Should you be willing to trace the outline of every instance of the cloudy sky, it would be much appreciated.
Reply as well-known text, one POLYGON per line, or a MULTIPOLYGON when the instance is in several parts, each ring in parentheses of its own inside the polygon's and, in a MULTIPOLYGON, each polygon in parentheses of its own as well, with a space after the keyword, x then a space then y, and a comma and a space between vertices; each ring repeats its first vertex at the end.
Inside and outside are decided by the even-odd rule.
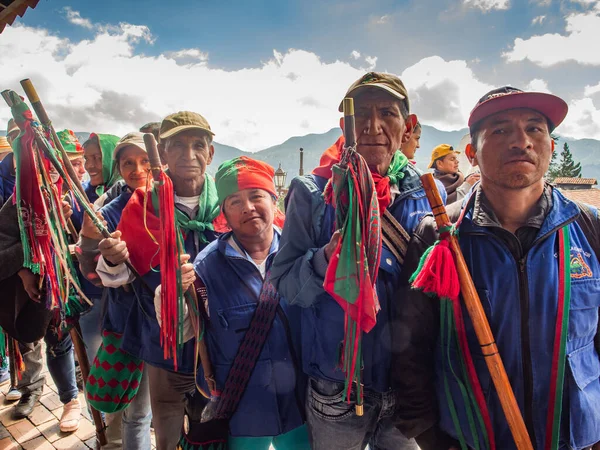
MULTIPOLYGON (((20 89, 19 80, 31 77, 56 127, 83 131, 122 134, 178 110, 189 109, 205 115, 221 143, 255 151, 282 142, 290 136, 324 132, 338 124, 337 106, 349 84, 369 70, 397 73, 408 87, 412 110, 425 123, 443 130, 464 129, 470 109, 487 90, 505 84, 557 94, 569 102, 570 114, 558 133, 577 138, 600 138, 600 0, 306 0, 291 2, 276 0, 231 1, 188 0, 44 0, 0 35, 0 89, 20 89)), ((0 129, 9 117, 8 109, 0 105, 0 129)))

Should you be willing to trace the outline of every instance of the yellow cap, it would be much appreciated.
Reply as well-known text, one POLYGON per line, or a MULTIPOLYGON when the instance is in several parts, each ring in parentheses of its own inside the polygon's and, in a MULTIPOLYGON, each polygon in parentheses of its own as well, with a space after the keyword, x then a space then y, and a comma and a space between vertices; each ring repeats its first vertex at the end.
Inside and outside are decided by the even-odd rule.
POLYGON ((451 153, 461 154, 459 151, 455 151, 451 145, 445 144, 441 144, 434 148, 431 155, 431 160, 428 168, 434 168, 434 162, 438 159, 443 157, 451 153))
POLYGON ((4 136, 0 136, 0 153, 12 152, 12 148, 9 144, 7 138, 4 136))

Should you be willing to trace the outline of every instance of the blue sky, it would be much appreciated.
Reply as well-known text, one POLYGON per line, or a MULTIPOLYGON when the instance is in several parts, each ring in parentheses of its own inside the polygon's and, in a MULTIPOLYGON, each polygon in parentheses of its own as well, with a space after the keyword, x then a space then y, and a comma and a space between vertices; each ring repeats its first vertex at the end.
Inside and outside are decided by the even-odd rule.
MULTIPOLYGON (((147 120, 157 120, 175 108, 194 108, 214 122, 218 141, 252 150, 275 144, 292 135, 326 131, 337 123, 336 104, 349 84, 367 70, 389 71, 400 75, 407 85, 414 110, 424 122, 445 130, 464 128, 472 104, 490 88, 506 84, 552 92, 570 102, 571 112, 561 132, 574 137, 600 137, 600 54, 595 43, 600 42, 600 0, 479 0, 359 1, 307 0, 300 2, 264 1, 209 1, 44 0, 0 36, 0 51, 18 55, 10 62, 3 58, 0 64, 0 81, 16 89, 18 78, 29 77, 45 91, 59 119, 71 128, 122 133, 147 120)), ((9 115, 0 109, 1 121, 9 115)))

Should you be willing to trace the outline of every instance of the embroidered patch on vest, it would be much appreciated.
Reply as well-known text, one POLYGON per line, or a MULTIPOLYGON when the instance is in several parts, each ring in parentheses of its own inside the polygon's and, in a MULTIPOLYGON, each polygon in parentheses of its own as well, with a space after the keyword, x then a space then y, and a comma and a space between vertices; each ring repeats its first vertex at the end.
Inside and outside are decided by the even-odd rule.
POLYGON ((571 279, 591 278, 594 276, 589 266, 585 261, 581 253, 578 252, 576 256, 571 255, 571 279))

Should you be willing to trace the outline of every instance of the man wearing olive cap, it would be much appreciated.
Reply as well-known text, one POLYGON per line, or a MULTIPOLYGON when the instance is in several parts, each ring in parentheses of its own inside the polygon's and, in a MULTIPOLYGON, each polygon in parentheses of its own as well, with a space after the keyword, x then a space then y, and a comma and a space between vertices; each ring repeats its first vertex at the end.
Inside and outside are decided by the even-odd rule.
MULTIPOLYGON (((334 229, 335 211, 333 206, 325 202, 323 193, 330 177, 332 166, 339 161, 344 142, 343 136, 321 156, 321 165, 310 175, 294 178, 286 199, 286 219, 279 252, 275 258, 272 271, 273 278, 281 294, 292 304, 302 307, 302 366, 309 379, 306 407, 309 432, 313 449, 356 450, 366 448, 395 450, 416 448, 415 442, 406 438, 393 425, 391 420, 396 400, 389 374, 391 359, 391 313, 397 307, 401 307, 402 301, 395 293, 403 260, 403 249, 384 240, 376 286, 381 309, 373 329, 362 336, 362 379, 364 383, 364 415, 356 416, 354 405, 356 398, 354 387, 349 404, 344 397, 345 375, 340 368, 344 336, 344 312, 337 302, 324 291, 323 284, 328 264, 341 234, 334 229)), ((370 72, 351 85, 345 97, 354 97, 358 153, 365 159, 375 182, 381 214, 389 214, 404 233, 397 240, 405 243, 421 218, 430 211, 417 171, 400 150, 402 143, 408 141, 417 118, 410 114, 407 90, 399 78, 391 74, 370 72)))
MULTIPOLYGON (((600 222, 595 208, 568 200, 544 180, 555 147, 550 134, 565 118, 568 107, 563 100, 551 94, 522 91, 508 86, 488 92, 473 109, 468 122, 472 143, 467 146, 467 154, 481 170, 481 181, 464 201, 455 203, 448 208, 449 219, 456 224, 461 249, 490 326, 534 449, 600 449, 600 376, 598 312, 600 307, 600 222)), ((510 430, 467 311, 462 306, 463 324, 456 329, 463 330, 467 340, 460 345, 449 326, 442 333, 440 300, 410 289, 408 278, 417 269, 421 255, 438 239, 434 218, 428 215, 418 226, 408 250, 401 292, 407 300, 398 314, 397 338, 394 343, 396 354, 392 372, 399 389, 396 423, 407 436, 415 437, 422 449, 487 448, 486 442, 494 441, 497 449, 516 449, 510 430), (465 375, 464 368, 475 371, 477 382, 465 375)))
MULTIPOLYGON (((131 295, 123 291, 123 286, 132 281, 141 299, 133 302, 123 333, 123 350, 145 361, 150 385, 151 402, 157 449, 162 450, 172 450, 177 444, 182 427, 186 393, 195 391, 194 366, 195 339, 186 342, 178 358, 177 372, 172 358, 164 360, 159 328, 154 309, 153 295, 134 278, 123 262, 128 258, 153 291, 160 283, 159 258, 155 258, 157 247, 148 233, 144 219, 144 194, 139 188, 133 194, 118 216, 105 217, 111 231, 115 231, 111 238, 103 239, 98 246, 102 255, 98 261, 97 271, 104 285, 122 293, 121 297, 131 299, 131 295)), ((212 142, 214 134, 205 118, 194 112, 184 111, 167 116, 161 123, 159 137, 159 151, 162 162, 168 166, 175 196, 176 220, 177 226, 184 236, 185 258, 193 260, 198 253, 218 235, 213 222, 219 213, 218 197, 213 179, 206 173, 206 168, 212 160, 214 149, 212 142)), ((152 232, 159 236, 158 229, 152 232)))

